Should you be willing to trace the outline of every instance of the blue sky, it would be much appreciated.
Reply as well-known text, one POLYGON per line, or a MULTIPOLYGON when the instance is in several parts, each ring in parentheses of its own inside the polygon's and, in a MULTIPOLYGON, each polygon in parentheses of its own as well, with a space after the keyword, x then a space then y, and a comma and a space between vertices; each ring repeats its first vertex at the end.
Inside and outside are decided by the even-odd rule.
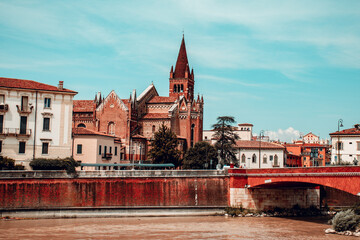
POLYGON ((219 115, 235 116, 237 122, 246 122, 254 124, 254 134, 264 129, 271 137, 289 141, 300 133, 306 134, 311 131, 323 138, 329 138, 329 133, 337 130, 337 120, 343 118, 345 129, 360 121, 360 1, 194 1, 0 1, 0 76, 33 80, 54 85, 63 80, 65 87, 79 92, 75 99, 92 99, 98 90, 107 95, 113 88, 121 98, 128 98, 132 89, 137 89, 138 95, 153 81, 160 95, 168 96, 168 79, 171 65, 175 65, 183 30, 190 66, 194 68, 195 78, 195 92, 203 95, 205 100, 204 129, 209 129, 219 115))

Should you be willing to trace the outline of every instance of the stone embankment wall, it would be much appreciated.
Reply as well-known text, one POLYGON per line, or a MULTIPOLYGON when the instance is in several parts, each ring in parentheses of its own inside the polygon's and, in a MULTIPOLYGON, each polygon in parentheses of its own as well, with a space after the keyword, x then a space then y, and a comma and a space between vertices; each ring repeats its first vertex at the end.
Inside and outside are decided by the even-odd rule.
POLYGON ((304 208, 307 208, 313 205, 319 207, 320 199, 320 192, 319 188, 306 188, 276 189, 272 188, 266 189, 256 188, 252 189, 246 188, 230 188, 230 206, 235 207, 242 207, 250 209, 264 210, 273 209, 274 207, 289 208, 293 207, 296 204, 304 208))
POLYGON ((31 172, 19 172, 9 172, 1 174, 0 187, 0 209, 47 209, 62 208, 85 207, 127 207, 150 206, 184 206, 188 207, 205 206, 214 206, 216 207, 228 205, 228 179, 222 171, 104 171, 80 172, 80 175, 75 177, 69 176, 64 172, 41 171, 31 172))

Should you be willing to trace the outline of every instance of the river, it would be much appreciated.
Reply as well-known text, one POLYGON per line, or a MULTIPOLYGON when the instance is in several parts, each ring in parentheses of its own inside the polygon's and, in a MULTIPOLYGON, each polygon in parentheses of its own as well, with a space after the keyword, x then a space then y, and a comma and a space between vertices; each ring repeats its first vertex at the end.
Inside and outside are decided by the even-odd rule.
POLYGON ((307 239, 357 239, 356 237, 352 237, 336 235, 328 235, 324 234, 324 230, 329 227, 325 218, 295 218, 291 219, 285 218, 263 217, 254 217, 236 218, 220 216, 210 216, 208 217, 145 217, 123 218, 88 218, 66 219, 48 219, 26 220, 0 220, 0 239, 38 239, 36 240, 49 239, 113 239, 158 239, 162 240, 169 239, 282 239, 286 240, 307 239))

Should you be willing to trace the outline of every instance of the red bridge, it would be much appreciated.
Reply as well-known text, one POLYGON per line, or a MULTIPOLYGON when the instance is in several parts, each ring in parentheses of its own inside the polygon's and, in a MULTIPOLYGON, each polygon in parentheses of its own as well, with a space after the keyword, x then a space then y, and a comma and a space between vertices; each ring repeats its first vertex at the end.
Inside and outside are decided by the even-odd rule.
POLYGON ((325 167, 303 168, 244 169, 229 169, 230 185, 230 195, 229 204, 235 206, 241 205, 245 207, 262 209, 276 205, 280 205, 284 207, 290 207, 296 204, 305 206, 321 204, 320 187, 337 190, 338 194, 343 197, 351 198, 357 200, 360 195, 360 166, 342 166, 340 167, 325 167))

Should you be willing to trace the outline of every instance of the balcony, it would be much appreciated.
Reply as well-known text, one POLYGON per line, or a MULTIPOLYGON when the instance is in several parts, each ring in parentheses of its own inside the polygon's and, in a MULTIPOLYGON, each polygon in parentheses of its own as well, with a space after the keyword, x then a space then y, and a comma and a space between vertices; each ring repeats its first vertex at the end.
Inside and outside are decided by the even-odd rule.
POLYGON ((107 160, 111 160, 112 158, 112 153, 104 153, 102 156, 103 159, 107 160))
POLYGON ((33 108, 33 106, 28 105, 22 106, 16 105, 18 113, 21 114, 23 114, 27 115, 31 113, 33 108))
POLYGON ((31 129, 27 129, 11 128, 2 128, 4 129, 0 129, 0 135, 7 136, 16 136, 29 137, 31 134, 31 129))
POLYGON ((0 112, 4 113, 8 111, 8 104, 0 104, 0 112))

